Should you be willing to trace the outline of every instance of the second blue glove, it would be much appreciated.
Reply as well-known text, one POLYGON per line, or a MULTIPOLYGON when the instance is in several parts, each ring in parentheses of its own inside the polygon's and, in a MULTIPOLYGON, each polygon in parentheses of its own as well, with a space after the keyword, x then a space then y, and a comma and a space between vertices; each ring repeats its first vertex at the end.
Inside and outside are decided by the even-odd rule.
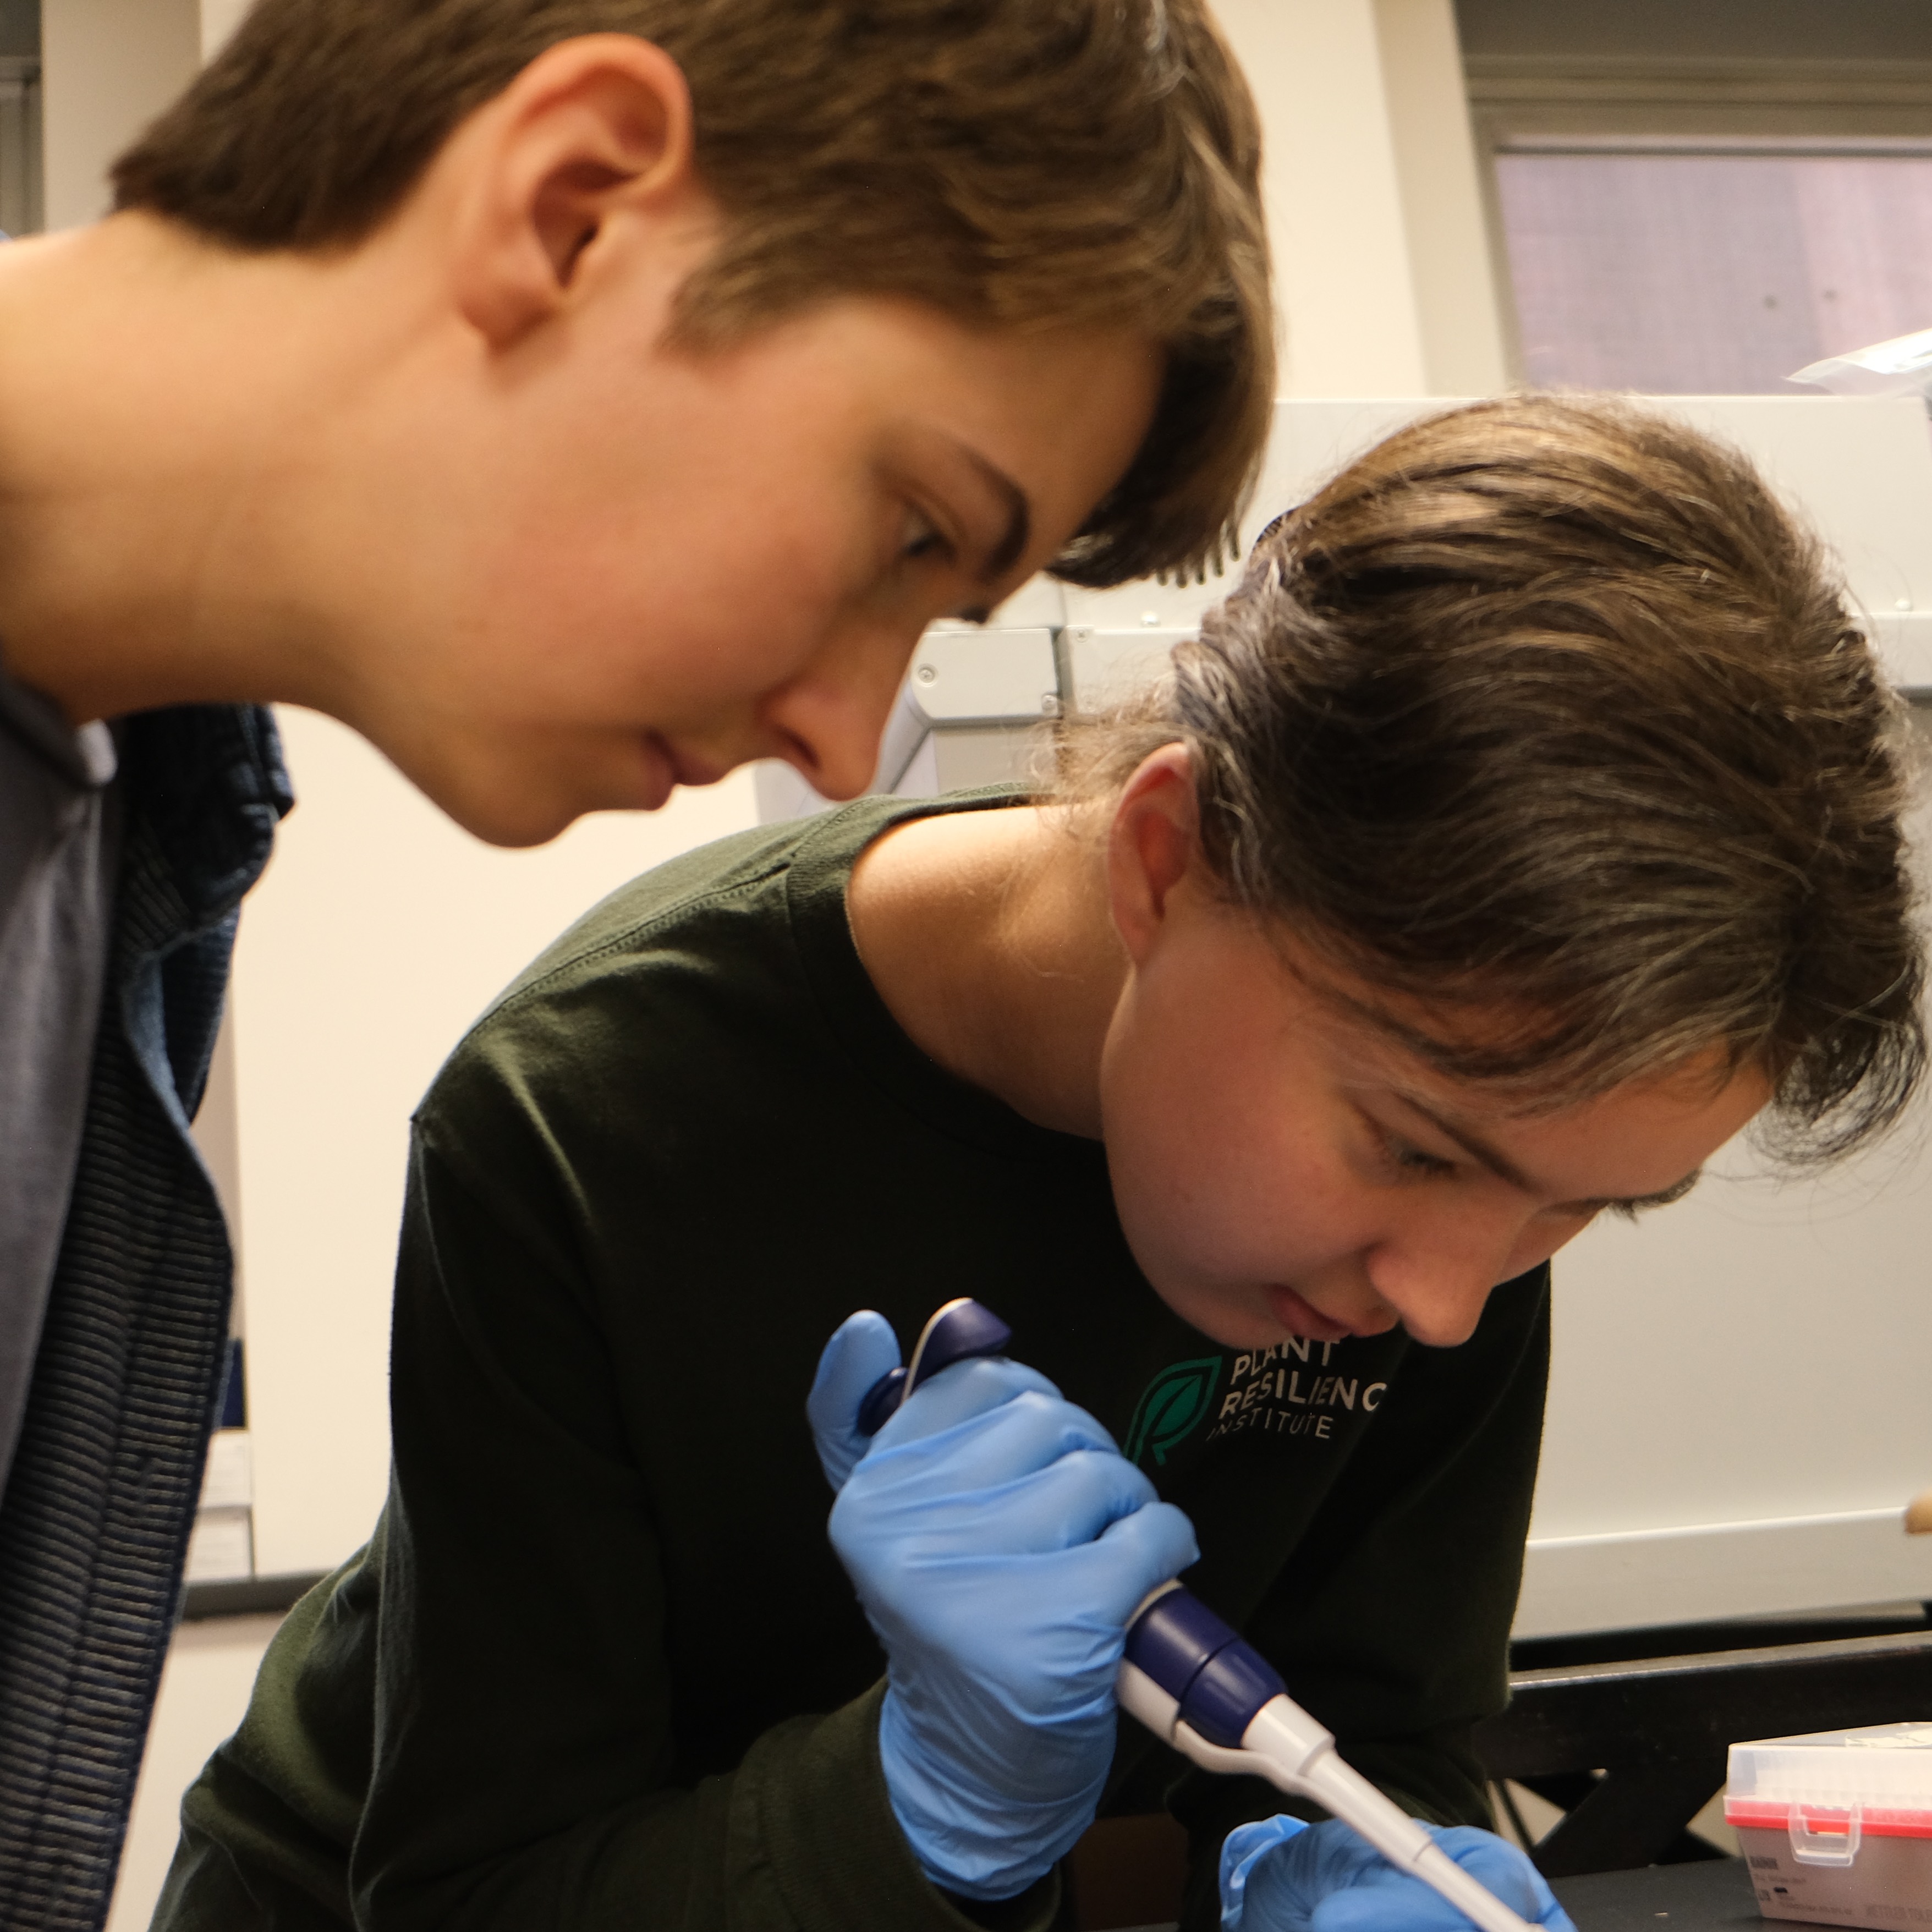
MULTIPOLYGON (((1334 1820, 1314 1826, 1282 1816, 1240 1827, 1224 1840, 1220 1868, 1223 1932, 1475 1932, 1470 1922, 1421 1880, 1396 1869, 1348 1826, 1334 1820)), ((1441 1847, 1525 1920, 1553 1932, 1576 1932, 1540 1874, 1520 1850, 1491 1832, 1468 1827, 1430 1828, 1441 1847)))

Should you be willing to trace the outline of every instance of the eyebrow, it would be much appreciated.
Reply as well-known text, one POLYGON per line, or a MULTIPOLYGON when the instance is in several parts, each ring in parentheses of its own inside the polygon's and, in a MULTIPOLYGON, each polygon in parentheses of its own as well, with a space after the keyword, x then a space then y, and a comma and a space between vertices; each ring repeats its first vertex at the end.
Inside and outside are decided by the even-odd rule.
POLYGON ((974 469, 1004 502, 1008 518, 1003 533, 988 553, 976 574, 978 581, 990 584, 1006 574, 1027 549, 1031 532, 1030 506, 1025 493, 1012 478, 976 452, 962 446, 962 453, 974 469))
MULTIPOLYGON (((1541 1192, 1522 1170, 1483 1138, 1447 1118, 1409 1094, 1399 1094, 1403 1103, 1465 1151, 1481 1166, 1520 1191, 1533 1194, 1541 1192)), ((1640 1196, 1593 1198, 1559 1205, 1597 1212, 1608 1210, 1639 1210, 1669 1205, 1685 1197, 1696 1186, 1703 1174, 1701 1166, 1663 1189, 1640 1196)))

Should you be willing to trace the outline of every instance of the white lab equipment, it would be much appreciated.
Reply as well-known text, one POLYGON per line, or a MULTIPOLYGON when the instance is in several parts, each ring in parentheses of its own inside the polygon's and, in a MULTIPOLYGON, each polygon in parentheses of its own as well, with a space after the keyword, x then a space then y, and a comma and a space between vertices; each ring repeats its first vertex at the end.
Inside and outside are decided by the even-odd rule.
POLYGON ((1813 386, 1838 395, 1858 396, 1932 395, 1932 329, 1924 329, 1814 362, 1794 373, 1787 380, 1793 382, 1813 386))

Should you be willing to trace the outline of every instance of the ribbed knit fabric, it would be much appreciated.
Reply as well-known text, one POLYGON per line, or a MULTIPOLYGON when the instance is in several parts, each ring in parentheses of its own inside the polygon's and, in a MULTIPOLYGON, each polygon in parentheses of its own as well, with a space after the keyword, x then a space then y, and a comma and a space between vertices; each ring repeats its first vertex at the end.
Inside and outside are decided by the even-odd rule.
POLYGON ((119 735, 126 827, 109 968, 80 1161, 20 1443, 0 1508, 0 1924, 8 1932, 92 1932, 105 1919, 158 1681, 178 1608, 181 1574, 222 1377, 233 1268, 221 1210, 188 1131, 206 1081, 220 1015, 239 901, 265 865, 277 822, 292 802, 272 718, 259 708, 195 706, 147 712, 125 721, 119 735))

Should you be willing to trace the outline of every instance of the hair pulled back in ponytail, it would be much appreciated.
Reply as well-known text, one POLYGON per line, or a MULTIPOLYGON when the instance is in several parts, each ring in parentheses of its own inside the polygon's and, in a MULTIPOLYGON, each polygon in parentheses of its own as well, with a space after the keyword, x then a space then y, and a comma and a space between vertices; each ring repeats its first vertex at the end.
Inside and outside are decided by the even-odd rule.
POLYGON ((1155 746, 1181 740, 1193 760, 1204 855, 1234 903, 1291 932, 1372 992, 1354 1001, 1444 1073, 1514 1089, 1528 1108, 1580 1097, 1718 1048, 1728 1067, 1759 1066, 1776 1084, 1768 1137, 1787 1159, 1833 1159, 1895 1120, 1922 1071, 1922 952, 1900 817, 1906 799, 1904 716, 1820 553, 1743 458, 1672 421, 1610 401, 1530 395, 1480 404, 1414 424, 1378 446, 1262 536, 1240 584, 1144 706, 1074 730, 1067 747, 1076 794, 1120 779, 1155 746))

